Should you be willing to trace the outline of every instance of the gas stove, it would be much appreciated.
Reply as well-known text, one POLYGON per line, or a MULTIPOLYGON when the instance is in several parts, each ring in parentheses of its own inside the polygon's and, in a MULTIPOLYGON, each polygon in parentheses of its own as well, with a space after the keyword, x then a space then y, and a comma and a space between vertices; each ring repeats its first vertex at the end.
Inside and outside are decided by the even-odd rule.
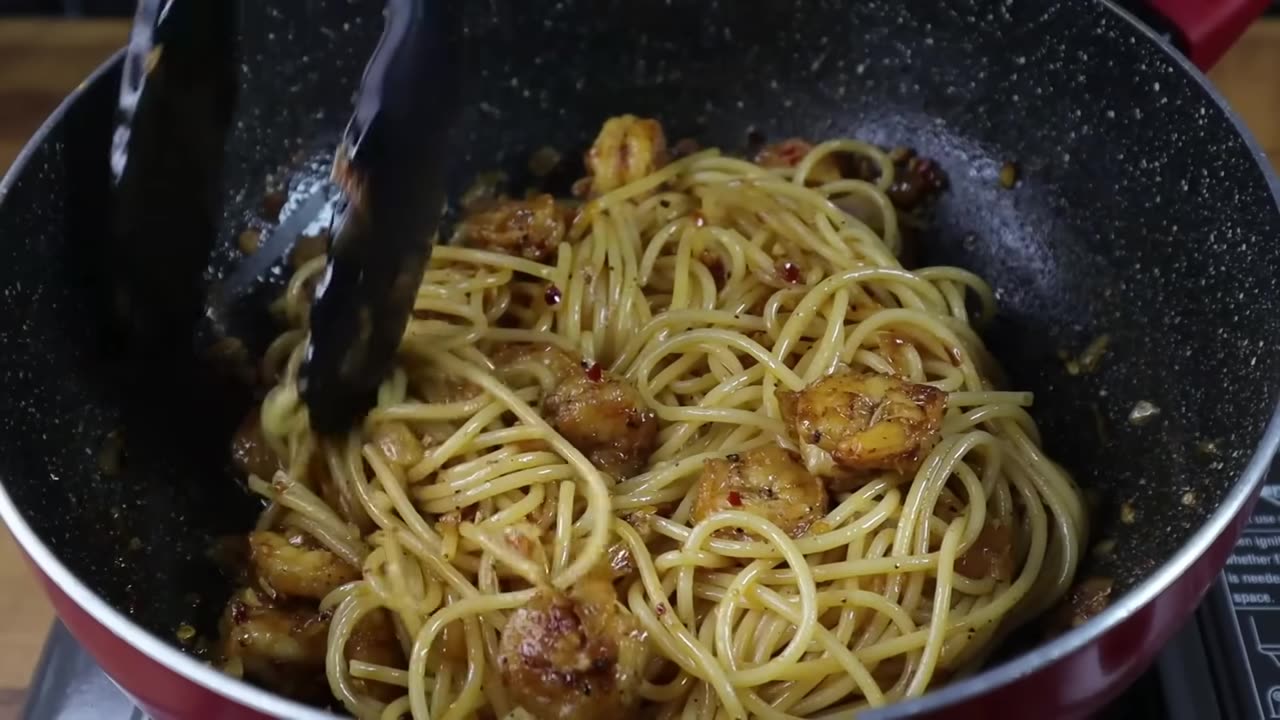
POLYGON ((27 702, 22 715, 24 720, 147 720, 148 716, 126 697, 81 647, 61 623, 55 623, 46 642, 40 661, 33 675, 27 702))
MULTIPOLYGON (((1113 705, 1100 714, 1099 720, 1280 720, 1280 471, 1274 468, 1249 524, 1226 569, 1214 584, 1195 615, 1167 646, 1153 667, 1113 705)), ((146 720, 146 716, 109 679, 59 623, 52 630, 33 680, 23 720, 146 720)))

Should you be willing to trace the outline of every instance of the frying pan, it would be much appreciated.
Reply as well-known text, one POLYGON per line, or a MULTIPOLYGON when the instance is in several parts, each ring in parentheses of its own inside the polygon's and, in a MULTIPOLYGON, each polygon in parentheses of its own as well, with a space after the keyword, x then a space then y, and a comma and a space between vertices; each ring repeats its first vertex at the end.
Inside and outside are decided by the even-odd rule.
MULTIPOLYGON (((906 144, 941 163, 951 182, 922 246, 925 262, 963 265, 993 282, 1002 313, 987 338, 1017 387, 1032 389, 1049 454, 1067 464, 1094 502, 1093 551, 1081 574, 1114 578, 1114 601, 1102 615, 1054 640, 1013 647, 985 671, 863 718, 981 718, 1029 707, 1045 717, 1082 718, 1113 698, 1134 679, 1193 610, 1236 539, 1280 436, 1274 416, 1280 386, 1277 185, 1260 151, 1200 73, 1164 40, 1113 5, 1085 0, 818 1, 560 0, 555 4, 491 0, 467 3, 467 107, 452 177, 458 190, 478 172, 505 167, 519 186, 532 151, 548 144, 575 156, 607 115, 630 112, 660 117, 671 135, 741 149, 749 135, 866 138, 887 146, 906 144), (1063 360, 1105 333, 1110 344, 1096 371, 1072 374, 1063 360), (1138 426, 1126 418, 1140 400, 1160 408, 1153 421, 1138 426), (1020 169, 1014 188, 997 181, 1008 161, 1020 169)), ((65 623, 117 682, 158 718, 321 717, 321 713, 222 676, 202 660, 228 589, 208 551, 217 537, 249 529, 259 505, 231 478, 227 440, 250 399, 197 352, 137 353, 107 323, 102 240, 108 208, 107 155, 119 73, 118 57, 98 70, 47 122, 0 185, 0 514, 32 561, 65 623)), ((241 93, 229 145, 220 248, 209 261, 214 279, 232 266, 236 234, 260 218, 263 192, 283 181, 292 191, 323 172, 365 60, 381 28, 377 2, 312 0, 304 5, 241 2, 241 93)), ((1203 65, 1213 61, 1265 2, 1161 0, 1173 39, 1203 65)))

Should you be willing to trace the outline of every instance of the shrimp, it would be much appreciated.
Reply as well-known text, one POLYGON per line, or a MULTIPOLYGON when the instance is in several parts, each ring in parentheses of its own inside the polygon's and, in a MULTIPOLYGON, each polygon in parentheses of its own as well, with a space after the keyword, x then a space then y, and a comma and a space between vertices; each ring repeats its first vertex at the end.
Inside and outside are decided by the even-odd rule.
POLYGON ((496 367, 505 372, 521 369, 535 372, 541 382, 548 388, 576 371, 581 370, 581 361, 578 357, 553 345, 527 344, 503 345, 494 352, 492 358, 496 367))
POLYGON ((362 573, 329 551, 315 546, 301 533, 293 533, 287 537, 273 531, 256 531, 249 534, 250 562, 257 577, 271 592, 290 597, 320 599, 340 585, 359 579, 362 573))
POLYGON ((586 455, 597 468, 618 477, 629 477, 644 468, 657 439, 658 428, 655 414, 645 404, 635 387, 592 364, 584 370, 579 368, 569 374, 543 401, 543 411, 557 431, 586 455))
POLYGON ((634 386, 604 370, 599 364, 581 362, 579 358, 555 347, 528 345, 514 345, 500 349, 494 356, 495 364, 506 373, 521 369, 536 375, 547 391, 542 404, 542 412, 554 428, 601 470, 619 477, 629 477, 644 467, 656 442, 658 429, 656 416, 647 406, 634 386))
POLYGON ((261 604, 251 590, 244 590, 235 595, 228 604, 222 619, 222 662, 228 670, 280 693, 299 699, 322 697, 327 690, 324 675, 325 658, 329 624, 328 616, 313 609, 300 607, 287 608, 261 604))
POLYGON ((424 457, 424 448, 420 439, 403 422, 386 422, 378 425, 373 429, 372 439, 382 451, 384 455, 390 462, 403 468, 413 467, 424 457))
POLYGON ((526 200, 498 200, 493 207, 471 214, 460 227, 461 239, 469 245, 542 262, 553 259, 566 231, 566 214, 550 194, 542 194, 526 200))
MULTIPOLYGON (((823 482, 816 478, 785 449, 777 445, 766 445, 741 454, 706 461, 699 479, 691 515, 694 522, 700 522, 712 514, 727 510, 740 510, 765 518, 791 537, 798 538, 805 534, 813 524, 827 514, 828 496, 823 482)), ((727 527, 718 534, 740 534, 727 527)))
POLYGON ((590 178, 590 190, 596 194, 603 194, 636 181, 656 171, 667 164, 668 156, 666 139, 662 126, 658 121, 628 114, 607 119, 585 158, 585 162, 590 178))
POLYGON ((914 472, 938 439, 947 399, 946 393, 932 386, 913 383, 886 375, 845 371, 824 377, 800 391, 779 393, 783 419, 800 447, 807 466, 816 474, 834 476, 873 470, 890 470, 903 473, 914 472))
POLYGON ((618 603, 616 593, 607 576, 590 575, 566 595, 551 589, 540 591, 529 604, 514 612, 501 633, 498 664, 503 682, 514 700, 528 712, 543 720, 612 720, 632 716, 637 705, 646 657, 646 641, 635 618, 618 603))
MULTIPOLYGON (((767 145, 759 150, 753 159, 755 163, 766 168, 794 168, 814 149, 812 144, 800 138, 791 138, 773 144, 767 145)), ((829 154, 818 160, 810 170, 807 177, 809 184, 822 184, 842 179, 842 175, 836 156, 829 154)))

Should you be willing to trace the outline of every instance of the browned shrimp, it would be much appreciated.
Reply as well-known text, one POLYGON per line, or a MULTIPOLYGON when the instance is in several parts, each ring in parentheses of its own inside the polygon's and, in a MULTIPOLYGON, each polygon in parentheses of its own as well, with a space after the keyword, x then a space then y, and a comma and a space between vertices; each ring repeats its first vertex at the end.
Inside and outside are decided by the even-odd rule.
POLYGON ((655 415, 645 404, 636 388, 623 379, 614 376, 595 363, 584 364, 579 358, 559 348, 533 345, 513 345, 501 349, 494 356, 495 364, 502 368, 514 368, 522 365, 542 367, 554 385, 543 400, 543 412, 555 429, 584 454, 601 470, 619 477, 633 475, 644 467, 656 441, 658 428, 655 415))
POLYGON ((944 392, 932 386, 913 383, 885 375, 844 371, 822 378, 801 391, 779 393, 784 421, 801 446, 810 470, 825 475, 838 476, 844 471, 894 470, 900 472, 913 472, 938 439, 947 398, 944 392))
POLYGON ((585 165, 590 176, 591 190, 594 194, 602 194, 636 181, 658 170, 668 163, 667 144, 662 126, 658 121, 628 114, 607 119, 585 157, 585 165))
POLYGON ((256 531, 249 534, 250 563, 259 580, 274 592, 288 597, 321 599, 336 587, 361 578, 360 570, 351 566, 328 550, 318 547, 301 533, 292 533, 288 537, 272 531, 256 531))
MULTIPOLYGON (((790 138, 779 142, 767 145, 759 150, 754 158, 754 163, 767 168, 795 168, 815 146, 800 138, 790 138)), ((842 175, 836 155, 825 155, 811 169, 807 177, 811 184, 821 184, 842 179, 842 175)))
POLYGON ((244 592, 235 594, 229 603, 222 619, 223 629, 222 661, 228 669, 238 667, 245 678, 283 694, 298 698, 318 698, 328 691, 324 677, 325 654, 329 625, 328 617, 310 608, 279 608, 247 600, 244 592))
POLYGON ((372 440, 379 447, 390 462, 404 468, 411 467, 421 461, 424 455, 424 448, 420 439, 403 422, 383 422, 374 427, 372 440))
MULTIPOLYGON (((406 661, 402 648, 398 640, 390 615, 384 610, 379 609, 368 614, 357 623, 345 646, 344 655, 348 661, 356 660, 393 668, 405 667, 406 661)), ((354 683, 358 689, 385 702, 389 702, 402 695, 404 691, 398 687, 375 681, 356 679, 354 683)))
POLYGON ((521 366, 534 366, 545 368, 551 377, 558 380, 581 369, 581 360, 576 356, 555 346, 536 344, 521 343, 502 346, 493 355, 494 364, 501 369, 506 369, 521 366))
POLYGON ((469 216, 461 226, 461 239, 470 245, 542 262, 553 259, 566 231, 565 213, 550 194, 542 194, 526 200, 499 199, 493 206, 469 216))
POLYGON ((585 369, 579 368, 571 372, 543 401, 543 410, 557 431, 589 458, 596 467, 618 477, 628 477, 643 469, 656 442, 658 430, 656 416, 645 404, 638 391, 628 382, 602 370, 597 364, 591 364, 585 369))
POLYGON ((614 720, 634 715, 646 654, 644 636, 633 616, 619 604, 613 586, 606 577, 592 576, 575 586, 568 596, 553 590, 542 590, 530 603, 513 614, 501 633, 498 664, 506 689, 520 706, 541 720, 614 720))
MULTIPOLYGON (((692 514, 693 522, 700 522, 712 514, 727 510, 741 510, 767 519, 793 538, 803 536, 814 523, 826 515, 828 498, 824 484, 812 475, 785 449, 777 445, 767 445, 736 455, 706 461, 699 479, 692 514)), ((720 534, 737 534, 734 530, 726 528, 720 534)))

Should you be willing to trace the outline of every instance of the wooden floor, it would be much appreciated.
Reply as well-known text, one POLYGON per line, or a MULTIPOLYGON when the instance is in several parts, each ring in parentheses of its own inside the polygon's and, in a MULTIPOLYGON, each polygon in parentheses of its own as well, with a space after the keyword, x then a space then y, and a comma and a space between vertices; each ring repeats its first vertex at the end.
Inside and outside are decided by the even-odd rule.
POLYGON ((1210 77, 1242 118, 1270 157, 1274 167, 1280 168, 1280 62, 1280 19, 1258 22, 1211 72, 1210 77))
MULTIPOLYGON (((30 21, 0 21, 0 169, 7 168, 26 140, 61 99, 97 65, 124 42, 128 27, 120 21, 30 21)), ((0 528, 0 655, 0 720, 18 717, 29 678, 53 615, 6 531, 0 528)), ((1210 75, 1273 158, 1280 158, 1280 26, 1280 21, 1268 21, 1257 24, 1210 75)))

